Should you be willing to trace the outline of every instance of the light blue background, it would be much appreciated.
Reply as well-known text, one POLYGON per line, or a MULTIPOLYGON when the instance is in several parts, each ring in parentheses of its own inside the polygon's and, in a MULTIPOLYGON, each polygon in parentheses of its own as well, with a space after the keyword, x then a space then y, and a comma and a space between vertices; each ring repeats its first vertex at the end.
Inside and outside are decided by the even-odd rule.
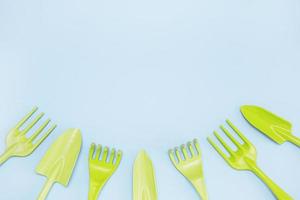
POLYGON ((202 149, 206 179, 210 200, 258 200, 275 199, 259 179, 250 173, 233 171, 211 147, 205 140, 228 116, 257 147, 259 164, 263 170, 296 199, 300 199, 300 149, 288 143, 281 146, 276 145, 254 129, 244 120, 239 112, 239 106, 245 104, 257 104, 265 107, 294 122, 295 135, 300 136, 300 97, 299 93, 300 59, 300 4, 298 0, 132 0, 58 0, 44 1, 32 0, 22 1, 0 0, 0 141, 0 149, 4 150, 4 140, 9 129, 36 104, 60 126, 30 157, 10 160, 0 168, 0 200, 31 200, 36 198, 45 181, 43 177, 35 174, 34 169, 47 149, 59 134, 69 127, 78 127, 82 129, 84 141, 79 161, 68 189, 56 184, 50 193, 49 199, 87 200, 88 184, 87 151, 91 142, 118 147, 124 151, 124 159, 119 169, 103 190, 100 199, 119 200, 132 200, 132 167, 136 155, 143 147, 151 156, 155 166, 160 200, 175 200, 199 199, 191 186, 172 166, 167 155, 167 149, 195 138, 200 139, 202 149))

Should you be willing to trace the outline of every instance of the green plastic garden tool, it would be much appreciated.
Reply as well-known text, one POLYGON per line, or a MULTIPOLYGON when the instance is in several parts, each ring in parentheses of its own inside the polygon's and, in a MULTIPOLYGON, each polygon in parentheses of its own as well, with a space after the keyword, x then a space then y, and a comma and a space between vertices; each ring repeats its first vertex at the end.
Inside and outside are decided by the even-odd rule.
POLYGON ((48 179, 45 185, 38 198, 38 200, 45 200, 49 192, 52 187, 56 182, 61 184, 66 187, 68 184, 80 152, 82 142, 81 133, 79 129, 68 129, 57 139, 47 151, 45 155, 40 162, 36 169, 37 173, 44 176, 48 179))
POLYGON ((246 105, 241 107, 241 111, 246 120, 252 125, 271 139, 275 142, 279 144, 282 144, 287 141, 291 142, 300 147, 300 138, 295 137, 297 136, 292 135, 292 124, 288 121, 282 118, 263 108, 257 106, 247 105, 246 105))
POLYGON ((228 152, 229 156, 226 154, 209 138, 208 139, 209 142, 214 148, 223 158, 231 167, 237 170, 247 170, 252 172, 262 180, 270 189, 278 200, 293 200, 293 198, 275 183, 257 166, 256 161, 257 154, 254 146, 229 120, 225 120, 232 129, 233 129, 243 142, 239 142, 235 137, 231 135, 229 131, 223 126, 220 127, 222 130, 237 148, 237 150, 233 150, 225 141, 215 130, 214 135, 218 140, 228 152))
POLYGON ((133 172, 133 200, 157 200, 157 194, 155 176, 152 162, 146 152, 143 149, 138 155, 135 162, 133 172))
POLYGON ((184 176, 185 176, 188 181, 190 181, 200 196, 202 200, 206 200, 209 198, 208 197, 205 184, 203 172, 203 168, 201 156, 201 152, 199 144, 197 140, 196 139, 192 142, 188 142, 187 145, 181 145, 180 150, 177 146, 174 150, 169 150, 169 156, 176 169, 184 176))
POLYGON ((104 147, 104 150, 101 145, 97 146, 93 143, 90 148, 89 155, 89 165, 90 185, 88 199, 91 200, 96 200, 98 197, 100 192, 106 183, 116 170, 118 167, 121 161, 122 157, 122 151, 116 151, 114 148, 110 153, 108 147, 104 147))
POLYGON ((7 147, 5 151, 0 157, 0 165, 4 163, 6 161, 11 157, 25 157, 31 154, 49 135, 56 127, 56 125, 51 126, 42 136, 37 139, 38 137, 48 125, 50 123, 50 119, 46 120, 32 135, 28 136, 27 135, 27 134, 39 121, 44 115, 44 113, 40 113, 37 117, 30 122, 28 124, 25 128, 22 128, 25 123, 31 118, 38 109, 36 106, 35 108, 22 119, 18 122, 16 126, 12 128, 7 136, 6 141, 6 145, 7 147))

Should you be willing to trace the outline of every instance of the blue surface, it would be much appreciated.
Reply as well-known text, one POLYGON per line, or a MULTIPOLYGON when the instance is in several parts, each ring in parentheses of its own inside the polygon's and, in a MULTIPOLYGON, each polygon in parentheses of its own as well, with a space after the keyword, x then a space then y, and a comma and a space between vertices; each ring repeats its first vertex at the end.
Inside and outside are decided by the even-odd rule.
POLYGON ((0 112, 0 150, 4 149, 5 136, 9 130, 33 105, 37 105, 60 126, 31 157, 10 160, 0 168, 0 188, 1 200, 31 200, 36 198, 46 179, 34 173, 34 169, 49 146, 61 132, 70 127, 78 127, 82 129, 84 141, 80 159, 68 188, 55 184, 48 199, 66 199, 79 200, 86 199, 88 188, 87 152, 91 141, 117 147, 124 150, 124 159, 119 169, 103 190, 100 198, 112 200, 132 200, 132 165, 138 151, 143 148, 150 154, 155 165, 160 200, 174 200, 199 199, 191 186, 172 166, 166 153, 169 148, 183 143, 196 137, 200 140, 203 152, 205 173, 209 195, 211 200, 259 200, 274 199, 269 190, 252 173, 233 171, 211 147, 206 141, 206 137, 229 117, 257 147, 258 163, 265 172, 296 199, 300 199, 300 149, 288 143, 281 146, 275 144, 254 129, 244 120, 239 112, 239 106, 245 104, 255 104, 263 106, 293 122, 296 135, 300 136, 300 97, 299 93, 300 55, 300 4, 298 0, 268 0, 264 1, 232 0, 164 0, 143 1, 139 0, 88 0, 17 1, 1 0, 0 5, 0 112))

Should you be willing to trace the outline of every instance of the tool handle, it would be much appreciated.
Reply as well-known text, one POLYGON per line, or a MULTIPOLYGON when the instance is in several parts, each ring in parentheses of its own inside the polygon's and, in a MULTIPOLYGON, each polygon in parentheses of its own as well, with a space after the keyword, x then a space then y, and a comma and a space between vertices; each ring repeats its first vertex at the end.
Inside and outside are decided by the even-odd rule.
POLYGON ((268 186, 273 193, 275 197, 279 200, 293 200, 293 198, 281 188, 266 175, 256 164, 252 164, 251 167, 252 171, 268 186))
POLYGON ((11 151, 7 150, 0 156, 0 165, 1 165, 5 162, 12 156, 11 151))
POLYGON ((38 200, 45 200, 47 198, 48 194, 54 183, 54 181, 52 180, 48 180, 44 186, 40 194, 39 195, 38 200))
POLYGON ((287 140, 291 142, 299 147, 300 147, 300 138, 297 137, 293 135, 288 134, 290 135, 286 135, 286 138, 289 139, 287 140))
POLYGON ((101 190, 103 186, 103 184, 96 184, 90 183, 89 189, 88 200, 97 200, 101 190))
POLYGON ((201 200, 208 200, 208 196, 206 188, 205 182, 203 178, 199 179, 197 179, 193 181, 192 182, 193 185, 200 196, 201 198, 201 200))

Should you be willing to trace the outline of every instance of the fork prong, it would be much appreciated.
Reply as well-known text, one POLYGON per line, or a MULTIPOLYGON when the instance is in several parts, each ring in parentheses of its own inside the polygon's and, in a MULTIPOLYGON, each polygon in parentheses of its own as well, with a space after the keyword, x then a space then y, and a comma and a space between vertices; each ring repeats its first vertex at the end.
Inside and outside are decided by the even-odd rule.
POLYGON ((95 158, 96 160, 100 160, 100 156, 102 151, 102 145, 98 144, 96 150, 95 158))
POLYGON ((245 134, 242 134, 242 133, 228 118, 226 121, 229 126, 234 130, 245 143, 250 144, 252 143, 243 135, 245 134))
POLYGON ((187 150, 186 145, 182 144, 184 145, 181 145, 181 150, 183 154, 185 160, 189 158, 189 156, 187 150))
POLYGON ((193 147, 192 142, 188 142, 187 145, 191 155, 191 157, 194 157, 195 156, 195 152, 193 147))
POLYGON ((57 126, 58 125, 54 125, 50 128, 49 129, 35 144, 34 147, 36 148, 50 135, 54 130, 57 126))
POLYGON ((89 159, 93 159, 94 154, 96 146, 95 143, 92 143, 90 147, 89 154, 89 159))
POLYGON ((208 137, 207 139, 208 141, 219 154, 219 156, 220 154, 222 158, 223 156, 223 159, 229 163, 229 159, 225 153, 211 140, 212 139, 208 137))
POLYGON ((21 133, 25 135, 40 119, 44 116, 44 113, 41 113, 28 125, 27 126, 24 130, 20 131, 23 132, 21 133))
POLYGON ((49 119, 45 121, 35 132, 31 137, 30 135, 29 141, 31 142, 36 139, 36 138, 46 127, 50 122, 52 120, 49 119))
POLYGON ((38 107, 34 107, 30 112, 19 121, 15 127, 15 128, 19 129, 33 114, 38 110, 38 107))
POLYGON ((194 144, 194 145, 197 151, 199 156, 201 156, 201 152, 200 145, 197 139, 195 139, 193 140, 194 144))
POLYGON ((233 134, 229 134, 231 133, 223 126, 220 126, 220 127, 222 130, 233 143, 239 148, 241 148, 242 145, 231 135, 233 134))
POLYGON ((228 152, 232 155, 234 154, 234 151, 232 149, 223 139, 215 130, 214 133, 214 134, 218 140, 228 152))
POLYGON ((109 148, 108 147, 104 147, 102 159, 101 160, 105 162, 107 161, 107 157, 109 152, 109 148))
POLYGON ((123 154, 122 151, 119 150, 117 153, 116 159, 115 166, 118 167, 122 159, 123 154))
POLYGON ((115 158, 116 150, 117 149, 113 148, 110 155, 109 162, 110 163, 112 164, 115 158))

